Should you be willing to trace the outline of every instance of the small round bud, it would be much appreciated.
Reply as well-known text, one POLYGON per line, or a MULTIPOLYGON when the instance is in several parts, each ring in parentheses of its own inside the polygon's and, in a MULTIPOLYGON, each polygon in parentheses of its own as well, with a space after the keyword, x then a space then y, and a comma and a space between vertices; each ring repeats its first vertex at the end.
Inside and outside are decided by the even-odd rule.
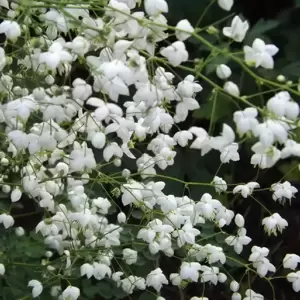
POLYGON ((235 224, 239 227, 244 227, 245 223, 244 217, 242 215, 238 214, 235 216, 235 224))
POLYGON ((285 76, 283 75, 278 75, 276 79, 277 79, 278 82, 285 82, 286 80, 285 76))
POLYGON ((224 64, 222 64, 217 67, 216 72, 217 76, 221 79, 226 79, 231 76, 232 72, 230 68, 226 65, 224 64))
POLYGON ((216 34, 218 33, 218 29, 217 28, 213 26, 209 26, 206 31, 208 32, 206 33, 213 34, 211 35, 216 34))
POLYGON ((25 232, 25 230, 21 227, 17 227, 15 230, 15 234, 19 237, 24 236, 25 232))
POLYGON ((17 187, 12 191, 10 198, 11 196, 11 201, 14 202, 16 202, 20 200, 22 195, 22 194, 21 190, 17 187))
POLYGON ((242 298, 241 294, 239 293, 233 293, 231 299, 232 300, 241 300, 242 298))
POLYGON ((45 255, 47 258, 51 258, 53 255, 54 254, 50 251, 46 251, 45 254, 45 255))
POLYGON ((3 185, 2 187, 2 191, 5 193, 10 193, 11 189, 12 188, 8 185, 3 185))
POLYGON ((218 280, 220 283, 224 283, 227 279, 227 276, 223 273, 219 273, 218 276, 218 280))
POLYGON ((125 168, 122 172, 122 176, 126 178, 128 178, 129 177, 131 173, 130 170, 126 169, 125 168))
POLYGON ((293 85, 293 81, 288 81, 285 83, 289 86, 293 85))
POLYGON ((230 290, 233 292, 237 292, 239 289, 239 283, 236 281, 231 281, 230 286, 230 290))
POLYGON ((83 184, 85 184, 89 183, 89 178, 90 178, 89 174, 85 173, 84 174, 83 173, 81 177, 83 184))
POLYGON ((116 167, 120 167, 122 163, 121 159, 117 158, 115 159, 114 160, 114 164, 116 167))

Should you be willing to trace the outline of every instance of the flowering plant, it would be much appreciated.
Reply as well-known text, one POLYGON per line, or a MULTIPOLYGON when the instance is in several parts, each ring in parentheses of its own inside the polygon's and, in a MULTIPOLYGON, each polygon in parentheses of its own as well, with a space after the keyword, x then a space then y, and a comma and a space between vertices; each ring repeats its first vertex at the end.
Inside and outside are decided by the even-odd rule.
MULTIPOLYGON (((172 27, 167 21, 168 5, 165 0, 11 1, 1 0, 0 5, 6 16, 0 25, 0 32, 6 36, 0 51, 0 101, 1 150, 0 155, 1 209, 0 282, 3 299, 93 299, 98 295, 106 299, 125 299, 130 294, 164 300, 166 287, 174 287, 181 296, 190 283, 200 283, 201 292, 191 295, 190 300, 206 299, 206 290, 222 283, 232 300, 264 299, 264 295, 251 287, 251 281, 258 276, 269 285, 272 299, 276 297, 274 280, 285 277, 297 293, 300 289, 300 273, 297 269, 300 258, 297 254, 287 252, 276 267, 270 260, 270 250, 263 245, 254 244, 247 230, 247 218, 230 208, 235 200, 256 202, 264 209, 260 226, 266 235, 280 235, 289 223, 256 196, 261 192, 267 192, 281 205, 291 204, 298 190, 284 178, 265 187, 256 175, 245 182, 221 175, 223 169, 228 170, 248 157, 253 169, 262 170, 271 168, 282 160, 300 156, 300 146, 297 137, 299 106, 295 100, 300 94, 298 86, 281 76, 274 80, 258 75, 257 69, 273 69, 278 48, 257 38, 241 52, 234 51, 236 43, 243 43, 249 29, 249 23, 236 14, 224 27, 214 25, 207 27, 192 26, 186 18, 172 27), (207 128, 195 125, 185 126, 192 114, 203 114, 201 94, 208 95, 204 105, 212 105, 207 128), (255 84, 266 89, 258 94, 246 94, 231 64, 243 70, 255 84), (190 181, 190 173, 195 172, 195 158, 203 160, 203 155, 214 171, 214 177, 197 168, 197 180, 190 181), (216 109, 232 104, 234 111, 218 130, 215 118, 216 109), (33 230, 19 222, 19 211, 30 207, 34 210, 33 230), (190 38, 205 47, 206 56, 191 57, 187 44, 190 38), (164 268, 164 260, 175 262, 171 273, 164 268), (267 102, 256 101, 258 95, 269 95, 267 102), (179 162, 184 174, 176 174, 179 162)), ((232 8, 233 0, 218 0, 219 8, 229 12, 232 8)))

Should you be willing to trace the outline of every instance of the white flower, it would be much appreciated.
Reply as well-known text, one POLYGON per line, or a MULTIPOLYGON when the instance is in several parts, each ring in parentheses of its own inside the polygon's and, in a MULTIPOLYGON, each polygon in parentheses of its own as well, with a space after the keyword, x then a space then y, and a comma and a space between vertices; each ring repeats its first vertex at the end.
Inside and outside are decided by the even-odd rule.
POLYGON ((73 82, 72 84, 73 88, 72 91, 72 95, 74 99, 79 99, 84 101, 88 99, 92 94, 92 89, 91 85, 87 84, 84 80, 80 78, 76 78, 73 82))
POLYGON ((39 296, 42 292, 43 291, 43 287, 41 283, 37 280, 30 280, 28 284, 28 287, 32 287, 32 297, 35 298, 39 296))
POLYGON ((117 215, 117 216, 118 223, 122 224, 120 223, 125 223, 126 221, 126 217, 125 213, 121 212, 117 215))
POLYGON ((211 141, 209 136, 205 129, 198 127, 193 126, 193 127, 190 128, 189 131, 190 132, 196 136, 196 138, 193 142, 190 147, 192 149, 197 149, 201 150, 201 156, 205 155, 206 154, 212 150, 211 141))
POLYGON ((16 202, 19 201, 22 195, 22 193, 19 188, 15 188, 11 193, 11 200, 12 202, 16 202))
POLYGON ((294 291, 297 292, 299 292, 300 290, 300 271, 296 271, 298 272, 293 272, 288 274, 287 276, 287 280, 290 282, 292 282, 292 286, 294 291))
POLYGON ((93 265, 94 268, 93 275, 97 280, 102 280, 107 275, 109 277, 110 277, 112 273, 110 267, 105 264, 101 263, 94 262, 93 265))
POLYGON ((189 21, 186 19, 179 21, 176 26, 176 30, 177 29, 175 33, 178 40, 183 41, 189 38, 194 31, 194 29, 191 25, 189 21))
POLYGON ((0 223, 2 223, 7 230, 8 228, 13 226, 14 224, 14 220, 12 216, 8 215, 5 213, 4 213, 0 215, 0 223))
POLYGON ((212 183, 215 187, 217 193, 225 192, 227 189, 227 185, 226 181, 224 181, 221 177, 215 176, 212 182, 212 183))
POLYGON ((234 113, 234 117, 233 119, 236 124, 238 133, 242 136, 249 131, 253 131, 254 128, 259 124, 257 119, 256 118, 258 114, 257 109, 255 108, 249 107, 241 111, 237 111, 234 113))
POLYGON ((146 285, 153 287, 158 293, 161 289, 163 284, 168 284, 168 280, 167 279, 160 268, 157 268, 149 273, 147 276, 146 281, 146 285))
POLYGON ((57 40, 49 47, 48 51, 40 54, 39 61, 41 63, 45 63, 48 67, 52 69, 56 69, 59 65, 61 63, 71 62, 72 60, 72 55, 67 51, 63 49, 63 43, 61 40, 57 40))
MULTIPOLYGON (((184 62, 188 60, 188 53, 186 49, 185 44, 181 41, 176 41, 169 46, 160 50, 160 54, 168 59, 169 63, 173 66, 175 67, 180 65, 183 61, 184 62)), ((152 1, 154 0, 150 0, 152 1)))
POLYGON ((269 253, 269 249, 265 247, 263 247, 253 246, 251 249, 251 255, 250 255, 248 260, 252 262, 258 262, 262 260, 263 258, 267 257, 269 253))
POLYGON ((245 300, 264 300, 264 296, 260 294, 256 293, 252 290, 251 289, 247 289, 245 293, 246 297, 242 299, 245 300))
POLYGON ((245 228, 239 228, 238 233, 237 231, 237 236, 230 236, 225 239, 226 244, 230 245, 228 246, 233 246, 236 253, 239 254, 242 252, 243 248, 244 245, 248 245, 251 241, 251 238, 247 237, 246 234, 247 232, 245 228))
POLYGON ((255 67, 263 66, 261 67, 268 69, 273 69, 274 67, 274 61, 272 56, 273 56, 280 50, 275 45, 269 44, 266 45, 261 39, 258 38, 253 41, 252 47, 246 46, 244 46, 245 60, 247 64, 255 64, 255 67))
POLYGON ((194 97, 196 93, 200 92, 203 88, 202 87, 199 83, 195 81, 195 77, 192 75, 187 75, 182 81, 178 83, 175 96, 177 101, 183 100, 181 99, 184 98, 192 98, 194 97))
POLYGON ((249 26, 249 25, 247 21, 243 22, 240 18, 239 16, 235 16, 233 19, 230 27, 224 27, 223 30, 223 34, 228 37, 231 38, 237 42, 242 42, 245 37, 247 30, 248 32, 249 26))
POLYGON ((284 219, 277 213, 275 213, 269 217, 264 218, 262 221, 262 225, 264 225, 264 229, 269 235, 274 234, 276 237, 277 233, 277 229, 281 234, 283 229, 288 226, 288 222, 284 219))
POLYGON ((290 182, 286 181, 283 183, 276 183, 271 186, 271 191, 273 191, 273 195, 272 197, 274 201, 278 201, 279 203, 284 204, 287 198, 291 204, 291 198, 295 197, 295 195, 298 191, 295 187, 290 184, 290 182))
POLYGON ((253 190, 260 187, 258 183, 256 182, 250 182, 244 185, 238 185, 233 189, 233 193, 235 194, 240 192, 243 197, 246 198, 253 193, 253 190))
POLYGON ((300 256, 299 256, 295 254, 286 254, 283 260, 283 267, 286 268, 290 269, 295 270, 300 262, 300 256))
POLYGON ((166 1, 164 0, 145 0, 144 3, 146 13, 150 16, 156 16, 162 13, 167 13, 168 11, 168 5, 166 1))
POLYGON ((258 142, 252 146, 251 150, 256 153, 251 157, 251 164, 256 165, 260 165, 258 166, 262 169, 270 168, 275 165, 278 160, 280 159, 281 153, 277 148, 273 147, 265 148, 267 147, 263 146, 261 142, 258 142))
POLYGON ((65 46, 67 48, 71 49, 72 52, 78 55, 83 56, 89 51, 90 46, 90 42, 83 37, 81 36, 77 36, 71 41, 73 42, 67 42, 65 46))
POLYGON ((86 275, 88 279, 92 277, 94 272, 94 268, 91 264, 87 263, 83 264, 80 268, 80 272, 81 276, 82 276, 86 275))
POLYGON ((123 258, 128 265, 129 265, 133 264, 137 262, 137 251, 127 248, 126 248, 124 249, 123 250, 123 258))
POLYGON ((269 99, 267 103, 267 110, 273 113, 279 117, 281 117, 285 116, 290 119, 293 120, 297 119, 297 118, 299 114, 299 105, 295 102, 293 102, 289 93, 285 91, 281 91, 274 96, 269 99))
POLYGON ((216 70, 216 73, 219 78, 222 79, 226 79, 230 77, 232 73, 231 69, 226 65, 225 64, 221 64, 220 66, 219 64, 216 70))
POLYGON ((9 5, 8 0, 0 0, 0 6, 5 7, 7 9, 9 9, 9 5))
POLYGON ((223 89, 229 94, 233 96, 238 97, 240 96, 240 91, 237 85, 231 81, 227 81, 224 85, 223 89))
POLYGON ((0 48, 0 71, 2 71, 6 64, 7 60, 5 55, 5 51, 1 46, 0 48))
POLYGON ((218 0, 218 5, 223 9, 227 11, 230 11, 234 3, 234 1, 232 0, 218 0))
POLYGON ((0 263, 0 275, 4 275, 5 273, 5 266, 4 265, 0 263))
POLYGON ((190 280, 194 282, 197 282, 199 277, 199 272, 201 268, 201 266, 199 263, 195 262, 187 263, 189 262, 184 262, 181 264, 180 271, 180 277, 184 280, 190 280))
POLYGON ((188 146, 187 145, 188 143, 193 137, 192 133, 186 130, 182 130, 184 131, 178 131, 173 137, 176 142, 182 147, 188 146))
POLYGON ((65 300, 76 300, 78 299, 80 295, 80 291, 79 288, 73 286, 69 286, 63 291, 62 295, 62 299, 65 300))
POLYGON ((172 284, 172 285, 176 286, 180 286, 182 281, 182 280, 181 276, 177 273, 171 273, 169 279, 170 277, 170 280, 172 284))
POLYGON ((183 245, 187 243, 192 245, 195 244, 195 237, 199 235, 200 233, 200 231, 198 229, 194 228, 192 224, 190 223, 186 223, 180 230, 176 231, 174 231, 173 236, 178 236, 177 241, 178 247, 182 247, 183 245))
POLYGON ((19 24, 14 21, 4 20, 0 25, 0 33, 4 33, 8 39, 12 39, 13 40, 17 38, 21 35, 21 29, 19 25, 19 24))
POLYGON ((222 163, 228 163, 232 160, 233 161, 239 161, 240 159, 240 157, 238 151, 238 144, 236 143, 232 143, 224 148, 221 152, 220 159, 222 163))

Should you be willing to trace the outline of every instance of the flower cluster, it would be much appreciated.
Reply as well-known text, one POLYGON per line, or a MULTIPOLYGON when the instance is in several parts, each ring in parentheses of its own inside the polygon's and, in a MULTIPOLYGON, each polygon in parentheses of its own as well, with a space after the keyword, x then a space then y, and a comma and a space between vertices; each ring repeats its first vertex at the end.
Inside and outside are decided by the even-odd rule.
MULTIPOLYGON (((42 275, 38 280, 34 278, 27 282, 34 298, 41 297, 51 282, 50 294, 57 299, 77 300, 83 291, 67 279, 73 277, 107 281, 130 296, 136 290, 148 290, 160 300, 165 299, 159 294, 165 284, 182 288, 190 282, 217 284, 227 283, 233 299, 264 299, 262 295, 249 288, 245 293, 239 292, 240 284, 234 280, 229 281, 225 266, 228 260, 235 260, 248 271, 253 270, 261 277, 271 276, 276 270, 268 257, 269 249, 253 245, 246 265, 228 254, 233 252, 239 256, 252 240, 247 234, 246 223, 243 216, 230 209, 212 193, 204 193, 195 198, 186 195, 170 194, 164 191, 169 177, 162 172, 176 163, 179 148, 194 149, 202 156, 217 151, 221 166, 240 161, 240 146, 246 140, 252 151, 250 163, 262 169, 271 168, 280 160, 300 156, 300 145, 293 137, 293 130, 298 127, 299 106, 293 99, 293 89, 277 91, 267 102, 265 107, 257 107, 250 102, 251 95, 242 95, 238 85, 228 79, 233 75, 230 66, 223 64, 216 66, 216 75, 223 85, 213 83, 212 95, 225 94, 246 107, 233 113, 233 124, 223 124, 221 132, 215 134, 201 127, 180 128, 194 110, 201 109, 198 96, 202 91, 202 81, 212 82, 204 76, 199 76, 197 68, 185 66, 190 57, 185 41, 193 36, 218 55, 226 55, 219 48, 203 38, 188 20, 181 20, 175 27, 169 26, 164 14, 169 11, 166 0, 144 0, 142 8, 137 0, 98 1, 80 4, 51 1, 27 1, 29 3, 0 1, 7 18, 0 24, 0 32, 5 35, 6 41, 0 49, 0 121, 1 129, 0 180, 2 190, 8 197, 11 205, 0 213, 0 222, 7 231, 16 223, 10 209, 26 196, 44 212, 44 216, 35 227, 35 234, 43 236, 46 258, 41 265, 42 275), (180 249, 183 254, 177 272, 167 275, 159 264, 159 256, 174 257, 180 249), (138 265, 146 253, 158 259, 145 276, 126 272, 128 266, 138 265), (212 229, 212 236, 218 236, 219 243, 206 242, 204 232, 207 227, 212 229), (89 76, 74 75, 76 66, 83 68, 89 76), (177 78, 174 67, 187 72, 183 78, 177 78), (17 43, 24 51, 11 51, 10 43, 17 43), (171 32, 175 33, 176 41, 165 43, 171 32)), ((273 57, 280 50, 274 45, 270 45, 256 38, 251 46, 244 45, 244 58, 230 54, 231 59, 247 68, 273 69, 274 65, 273 57)), ((261 189, 258 182, 230 183, 216 174, 210 181, 202 184, 215 188, 217 194, 226 193, 258 201, 253 195, 261 189)), ((242 43, 249 29, 248 22, 235 15, 230 25, 222 28, 223 39, 242 43)), ((282 204, 293 199, 298 190, 285 180, 267 187, 275 202, 282 204)), ((278 214, 267 211, 261 224, 268 235, 281 233, 289 224, 278 214)), ((297 254, 287 254, 283 260, 283 267, 295 270, 286 276, 295 291, 300 291, 300 271, 295 271, 300 258, 297 254)), ((1 256, 0 275, 9 274, 11 267, 9 260, 1 256)), ((233 5, 233 0, 218 0, 219 7, 229 12, 233 5)), ((25 234, 23 227, 16 227, 16 235, 21 236, 25 234)), ((195 296, 190 300, 209 299, 195 296)))

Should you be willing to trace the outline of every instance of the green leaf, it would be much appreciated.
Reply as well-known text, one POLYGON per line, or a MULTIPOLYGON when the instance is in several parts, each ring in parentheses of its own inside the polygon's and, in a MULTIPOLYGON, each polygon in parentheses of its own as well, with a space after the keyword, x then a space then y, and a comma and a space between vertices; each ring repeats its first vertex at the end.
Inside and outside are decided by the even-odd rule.
POLYGON ((284 175, 285 175, 285 179, 288 181, 294 181, 299 182, 300 180, 300 172, 298 168, 299 164, 299 161, 293 160, 294 161, 288 162, 283 164, 278 167, 279 171, 284 175))
POLYGON ((296 61, 290 64, 289 64, 282 68, 282 74, 288 76, 293 76, 300 77, 300 61, 296 61))
POLYGON ((122 288, 120 288, 114 287, 113 289, 113 293, 114 297, 116 297, 118 299, 123 299, 127 296, 127 292, 126 294, 122 288))
POLYGON ((138 299, 139 300, 154 300, 158 297, 156 295, 148 293, 149 292, 145 292, 143 293, 142 293, 138 299))
MULTIPOLYGON (((213 118, 215 122, 226 116, 232 112, 234 107, 231 101, 229 100, 231 100, 230 96, 223 94, 219 93, 217 96, 213 118)), ((213 100, 209 100, 209 101, 201 105, 200 109, 194 111, 193 116, 194 117, 200 119, 205 119, 210 120, 212 116, 213 110, 213 100)))
POLYGON ((99 294, 104 298, 106 299, 110 299, 114 296, 113 291, 113 289, 110 283, 106 281, 102 281, 97 284, 99 294))
POLYGON ((251 44, 255 38, 259 38, 260 37, 267 32, 276 28, 281 23, 277 20, 264 20, 262 19, 256 23, 251 29, 248 33, 246 37, 245 43, 248 44, 248 43, 251 44))

